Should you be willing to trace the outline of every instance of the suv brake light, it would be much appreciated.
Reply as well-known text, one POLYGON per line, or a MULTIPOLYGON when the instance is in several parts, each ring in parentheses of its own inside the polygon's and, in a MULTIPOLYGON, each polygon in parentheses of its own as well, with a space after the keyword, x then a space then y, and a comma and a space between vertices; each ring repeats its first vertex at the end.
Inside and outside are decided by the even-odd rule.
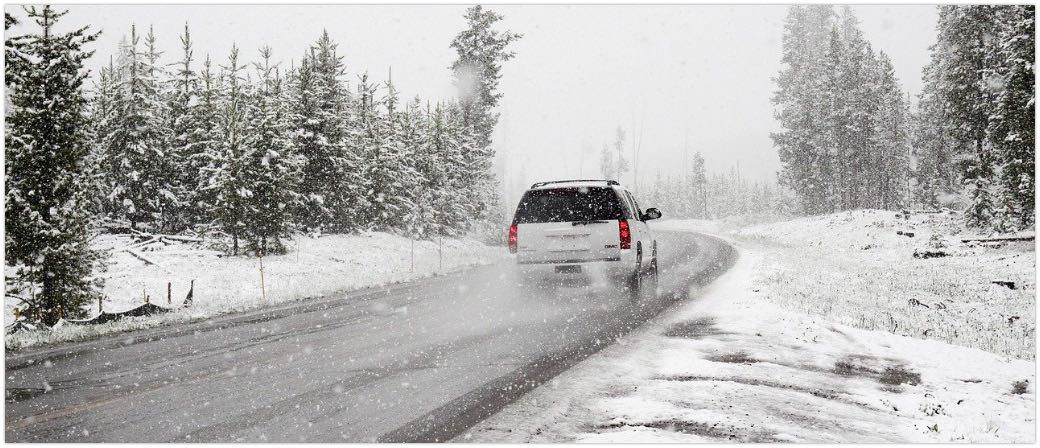
MULTIPOLYGON (((622 218, 619 222, 619 229, 620 249, 631 249, 631 234, 628 221, 622 218)), ((512 236, 510 241, 513 241, 512 236)))
POLYGON ((508 238, 508 245, 510 253, 517 253, 518 233, 518 227, 515 223, 510 226, 508 238))

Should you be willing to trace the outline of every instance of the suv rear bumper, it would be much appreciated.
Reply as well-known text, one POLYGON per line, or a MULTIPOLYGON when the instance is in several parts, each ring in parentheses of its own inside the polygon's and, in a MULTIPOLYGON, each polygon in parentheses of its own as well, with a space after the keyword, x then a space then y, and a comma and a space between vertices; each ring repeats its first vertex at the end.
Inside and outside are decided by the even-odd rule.
POLYGON ((526 260, 518 259, 517 263, 521 265, 553 265, 578 264, 608 262, 616 262, 621 261, 621 256, 616 257, 612 257, 596 259, 575 259, 553 260, 526 260))
POLYGON ((521 255, 517 257, 517 267, 520 273, 525 275, 544 276, 568 276, 573 274, 555 272, 557 266, 582 266, 582 275, 595 274, 604 274, 609 277, 622 278, 632 274, 636 266, 636 250, 623 250, 618 256, 596 259, 564 259, 554 260, 526 259, 521 255))

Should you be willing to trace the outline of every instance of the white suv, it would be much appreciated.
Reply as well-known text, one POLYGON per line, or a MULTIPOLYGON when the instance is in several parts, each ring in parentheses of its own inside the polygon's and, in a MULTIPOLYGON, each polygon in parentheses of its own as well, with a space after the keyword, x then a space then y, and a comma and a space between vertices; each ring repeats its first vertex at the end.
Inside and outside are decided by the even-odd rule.
POLYGON ((551 272, 565 274, 602 272, 628 289, 634 301, 655 292, 657 280, 657 243, 646 221, 662 217, 656 208, 641 210, 632 194, 613 180, 568 180, 535 183, 521 198, 510 227, 508 240, 510 252, 516 254, 517 262, 524 274, 551 268, 551 272))

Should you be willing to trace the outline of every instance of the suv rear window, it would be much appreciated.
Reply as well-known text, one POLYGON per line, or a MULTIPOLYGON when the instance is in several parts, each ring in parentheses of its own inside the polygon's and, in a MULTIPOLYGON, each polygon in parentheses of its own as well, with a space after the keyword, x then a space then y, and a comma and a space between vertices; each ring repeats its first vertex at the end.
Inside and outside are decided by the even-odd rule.
POLYGON ((612 189, 596 187, 573 187, 565 188, 530 190, 524 194, 517 209, 513 222, 519 224, 528 223, 563 222, 609 220, 625 219, 625 213, 617 194, 612 189))

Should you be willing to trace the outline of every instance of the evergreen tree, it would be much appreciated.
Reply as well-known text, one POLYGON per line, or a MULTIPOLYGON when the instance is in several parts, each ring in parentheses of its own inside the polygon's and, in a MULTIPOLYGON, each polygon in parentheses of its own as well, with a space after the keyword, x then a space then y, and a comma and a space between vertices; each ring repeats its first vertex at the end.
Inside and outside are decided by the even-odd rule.
POLYGON ((521 34, 508 31, 498 31, 491 28, 504 17, 479 5, 466 9, 467 28, 458 34, 451 43, 451 48, 456 50, 458 58, 451 66, 454 76, 462 113, 463 125, 474 130, 478 147, 488 147, 491 142, 491 135, 498 120, 498 114, 494 110, 503 95, 497 90, 501 74, 502 63, 515 57, 515 53, 507 49, 509 44, 521 38, 521 34))
POLYGON ((988 47, 991 54, 987 59, 997 65, 986 78, 986 85, 995 91, 994 111, 989 115, 988 133, 1000 170, 1001 200, 1009 225, 1020 228, 1026 228, 1034 224, 1035 216, 1035 5, 1007 5, 998 7, 997 14, 1001 30, 996 41, 988 47))
MULTIPOLYGON (((100 264, 102 254, 90 248, 88 231, 95 220, 89 209, 90 196, 88 164, 90 141, 87 101, 83 91, 83 84, 88 75, 82 64, 93 54, 83 48, 98 37, 85 27, 65 33, 56 32, 56 23, 66 12, 56 12, 50 5, 41 7, 29 6, 25 10, 30 20, 40 27, 39 33, 18 37, 16 51, 25 57, 6 65, 5 80, 17 80, 12 86, 5 138, 5 251, 6 263, 17 268, 15 275, 7 277, 8 294, 23 297, 29 316, 40 312, 46 324, 55 324, 59 313, 75 317, 84 315, 83 304, 99 296, 100 280, 93 277, 100 264)), ((10 54, 12 40, 8 38, 6 52, 10 54)))
POLYGON ((248 199, 252 194, 246 175, 249 159, 250 132, 246 118, 249 101, 246 81, 243 72, 245 65, 241 65, 238 58, 238 47, 232 46, 227 65, 221 67, 222 88, 218 105, 219 117, 216 142, 213 148, 217 152, 211 157, 215 161, 214 168, 209 174, 208 187, 215 190, 214 214, 217 222, 221 228, 231 239, 230 253, 237 255, 240 249, 240 241, 246 234, 244 214, 248 199))
POLYGON ((616 175, 617 171, 616 165, 614 157, 614 153, 607 144, 604 144, 601 151, 600 164, 600 169, 603 179, 611 179, 616 175))
POLYGON ((404 186, 411 204, 402 221, 403 226, 408 235, 424 238, 442 234, 436 220, 437 211, 433 209, 433 203, 436 199, 438 190, 445 188, 430 179, 431 176, 437 177, 435 170, 439 168, 431 147, 431 125, 428 109, 425 113, 421 107, 421 98, 415 97, 407 106, 401 117, 401 141, 407 152, 404 162, 411 173, 411 178, 401 179, 410 184, 404 186))
POLYGON ((797 193, 801 200, 803 211, 807 213, 820 213, 833 209, 829 188, 834 183, 827 171, 819 171, 816 167, 826 167, 831 164, 828 153, 826 122, 824 118, 830 106, 825 102, 823 81, 828 78, 823 70, 823 59, 827 53, 834 15, 833 8, 825 5, 808 5, 804 6, 792 6, 785 21, 783 40, 782 68, 775 80, 778 88, 772 100, 779 108, 777 115, 782 130, 772 135, 782 163, 781 181, 797 193))
POLYGON ((294 120, 293 128, 297 130, 295 145, 304 161, 301 192, 304 196, 304 205, 299 213, 302 224, 309 228, 348 232, 358 225, 356 216, 363 204, 357 202, 363 192, 356 183, 351 182, 361 171, 359 156, 356 148, 348 150, 346 139, 348 128, 349 112, 346 108, 350 101, 342 76, 344 72, 342 57, 337 54, 337 46, 325 31, 305 56, 295 75, 293 89, 295 97, 293 114, 294 120))
POLYGON ((909 167, 908 163, 909 139, 907 109, 902 92, 895 77, 894 69, 887 55, 882 52, 880 56, 880 77, 878 85, 878 107, 871 118, 874 131, 869 143, 877 155, 875 161, 876 187, 873 191, 873 207, 885 209, 894 209, 906 203, 906 183, 909 167))
POLYGON ((924 84, 918 99, 917 111, 913 116, 913 128, 912 141, 915 164, 914 176, 916 181, 915 196, 921 205, 928 208, 936 208, 942 205, 940 199, 951 196, 960 191, 958 177, 954 166, 950 132, 951 123, 947 116, 941 91, 939 89, 939 73, 941 61, 937 58, 936 46, 932 45, 932 61, 924 70, 924 84))
POLYGON ((194 56, 188 24, 185 24, 184 33, 180 38, 182 49, 182 58, 176 65, 175 76, 168 81, 169 98, 167 108, 169 116, 168 123, 170 140, 168 145, 173 171, 169 174, 174 177, 173 188, 178 199, 177 209, 173 212, 174 216, 168 219, 176 230, 181 230, 189 226, 200 222, 202 214, 194 204, 200 171, 193 161, 197 159, 197 152, 201 149, 199 132, 200 127, 196 120, 195 107, 199 90, 197 76, 192 67, 194 56))
POLYGON ((490 220, 498 209, 498 185, 491 173, 495 153, 491 146, 493 131, 500 115, 495 110, 502 96, 498 88, 503 63, 515 57, 515 53, 507 48, 511 43, 521 38, 522 34, 492 29, 502 16, 479 5, 466 9, 467 27, 454 38, 450 45, 456 52, 458 57, 451 66, 454 76, 454 82, 459 94, 459 111, 464 133, 458 141, 463 142, 463 163, 469 173, 469 189, 476 194, 470 202, 471 215, 482 220, 490 220))
POLYGON ((470 219, 467 192, 464 188, 466 184, 465 172, 459 162, 466 142, 458 137, 465 134, 458 105, 454 103, 443 103, 438 105, 434 113, 431 135, 431 150, 436 154, 435 158, 438 162, 438 166, 434 171, 439 179, 443 182, 435 200, 435 206, 439 216, 437 220, 440 234, 456 236, 464 232, 470 219))
POLYGON ((268 46, 260 50, 261 63, 255 64, 258 76, 258 83, 247 112, 248 134, 244 148, 243 184, 248 193, 242 196, 242 227, 247 249, 259 255, 285 253, 285 246, 282 240, 289 237, 293 227, 292 212, 299 199, 297 190, 301 164, 295 153, 288 130, 289 122, 284 110, 286 106, 282 93, 281 80, 276 67, 271 65, 271 51, 268 46))
POLYGON ((694 156, 692 172, 693 191, 696 196, 694 199, 691 216, 700 219, 709 219, 707 212, 707 202, 708 198, 706 169, 705 166, 705 161, 699 151, 694 156))
POLYGON ((615 132, 615 139, 613 145, 616 156, 614 167, 616 171, 612 178, 620 181, 623 174, 628 172, 630 168, 628 160, 624 156, 624 150, 625 132, 619 125, 615 132))
POLYGON ((993 222, 993 204, 991 195, 994 161, 992 148, 987 138, 988 123, 993 95, 986 82, 985 73, 993 62, 985 47, 997 32, 995 25, 995 6, 983 5, 957 6, 939 6, 938 41, 941 63, 939 70, 939 90, 945 109, 945 116, 955 124, 949 128, 952 149, 969 202, 965 215, 967 225, 984 228, 993 222))
POLYGON ((117 71, 111 58, 108 65, 100 70, 98 79, 94 83, 91 101, 89 101, 91 126, 91 149, 89 159, 93 167, 90 184, 97 194, 91 199, 92 209, 96 214, 103 215, 113 209, 105 199, 104 194, 110 184, 108 173, 104 168, 105 160, 105 149, 106 138, 112 133, 115 110, 115 101, 119 80, 117 71))
POLYGON ((164 214, 172 210, 178 199, 170 186, 172 181, 170 165, 171 159, 166 148, 168 141, 164 112, 165 105, 161 100, 159 80, 156 76, 161 71, 153 65, 155 54, 140 50, 136 27, 132 27, 130 39, 122 49, 121 79, 113 99, 113 116, 110 134, 105 137, 105 166, 111 180, 110 192, 108 196, 117 217, 128 219, 133 227, 145 222, 163 224, 164 214))
POLYGON ((221 85, 219 76, 213 72, 211 59, 207 55, 197 80, 198 91, 196 103, 190 107, 191 121, 194 125, 185 139, 185 149, 183 153, 186 175, 195 179, 192 184, 187 185, 188 190, 186 201, 192 225, 207 227, 217 223, 216 211, 219 186, 213 183, 217 178, 216 174, 220 168, 222 160, 219 141, 220 109, 220 95, 221 85))
POLYGON ((416 188, 416 172, 410 165, 412 147, 406 146, 417 140, 414 129, 402 119, 403 114, 398 109, 398 97, 392 82, 388 81, 386 85, 387 94, 382 100, 383 111, 374 118, 373 139, 368 158, 366 177, 369 183, 369 200, 372 223, 378 230, 399 230, 405 218, 411 211, 414 204, 412 196, 416 188))

